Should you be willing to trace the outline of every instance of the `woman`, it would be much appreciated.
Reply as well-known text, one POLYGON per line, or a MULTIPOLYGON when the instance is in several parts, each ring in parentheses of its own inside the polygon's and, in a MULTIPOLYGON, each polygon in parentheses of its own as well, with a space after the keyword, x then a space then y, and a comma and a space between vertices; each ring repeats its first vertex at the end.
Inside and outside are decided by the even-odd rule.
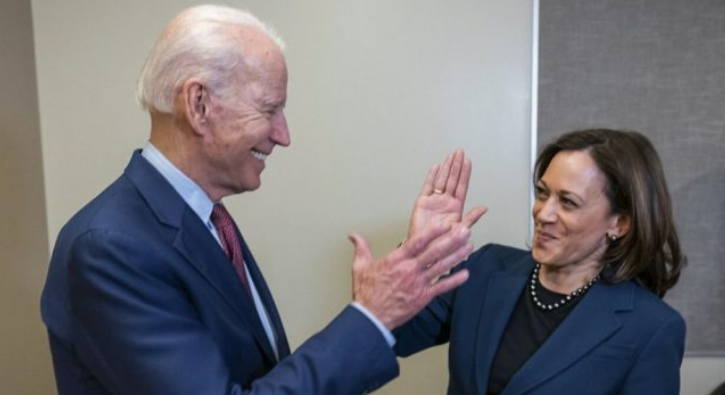
MULTIPOLYGON (((673 221, 670 199, 660 161, 650 142, 639 133, 608 130, 585 130, 566 134, 544 148, 536 162, 534 176, 536 199, 532 211, 535 228, 530 252, 500 245, 487 245, 473 254, 459 269, 469 271, 469 280, 460 288, 438 298, 411 321, 396 331, 398 355, 406 356, 431 346, 449 342, 449 394, 679 394, 679 369, 684 349, 685 323, 680 315, 660 299, 677 281, 684 262, 673 221)), ((430 220, 469 221, 473 214, 460 218, 471 166, 458 155, 430 173, 417 203, 410 230, 413 234, 419 223, 430 220)))

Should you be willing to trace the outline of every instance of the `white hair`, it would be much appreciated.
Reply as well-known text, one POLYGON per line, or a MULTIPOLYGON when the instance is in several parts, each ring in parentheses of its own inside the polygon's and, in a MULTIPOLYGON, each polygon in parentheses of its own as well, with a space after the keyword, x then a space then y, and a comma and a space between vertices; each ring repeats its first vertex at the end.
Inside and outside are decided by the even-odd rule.
POLYGON ((145 110, 169 113, 173 112, 174 98, 182 86, 189 78, 196 77, 203 79, 212 92, 225 96, 233 86, 230 82, 236 65, 250 60, 238 40, 234 38, 229 27, 249 27, 257 29, 270 37, 280 50, 284 50, 284 43, 271 27, 266 25, 249 12, 225 6, 211 5, 201 5, 186 9, 172 20, 157 40, 147 58, 139 78, 136 96, 137 103, 145 110))

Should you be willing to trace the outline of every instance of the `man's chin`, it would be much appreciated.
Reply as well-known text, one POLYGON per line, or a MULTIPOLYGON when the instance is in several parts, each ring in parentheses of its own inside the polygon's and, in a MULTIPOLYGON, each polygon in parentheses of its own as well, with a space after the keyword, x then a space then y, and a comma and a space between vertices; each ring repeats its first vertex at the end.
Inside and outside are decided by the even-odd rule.
POLYGON ((261 179, 257 179, 257 180, 250 182, 245 183, 235 190, 235 193, 240 194, 238 193, 250 192, 255 191, 261 187, 261 179))

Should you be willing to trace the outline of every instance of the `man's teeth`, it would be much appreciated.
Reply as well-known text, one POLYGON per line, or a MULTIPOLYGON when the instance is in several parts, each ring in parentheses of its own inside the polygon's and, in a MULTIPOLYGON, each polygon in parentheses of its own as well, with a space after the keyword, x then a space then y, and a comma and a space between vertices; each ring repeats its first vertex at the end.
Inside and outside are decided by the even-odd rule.
POLYGON ((265 161, 267 157, 267 155, 255 150, 252 150, 252 154, 256 159, 261 161, 265 161))

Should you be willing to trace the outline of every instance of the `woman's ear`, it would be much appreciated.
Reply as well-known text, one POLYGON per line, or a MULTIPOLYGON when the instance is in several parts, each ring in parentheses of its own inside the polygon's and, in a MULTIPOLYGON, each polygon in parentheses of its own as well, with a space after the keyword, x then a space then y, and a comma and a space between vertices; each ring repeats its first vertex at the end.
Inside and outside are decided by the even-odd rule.
POLYGON ((618 238, 622 238, 629 232, 631 224, 631 217, 627 214, 619 214, 614 216, 612 227, 610 230, 610 235, 614 235, 618 238))

